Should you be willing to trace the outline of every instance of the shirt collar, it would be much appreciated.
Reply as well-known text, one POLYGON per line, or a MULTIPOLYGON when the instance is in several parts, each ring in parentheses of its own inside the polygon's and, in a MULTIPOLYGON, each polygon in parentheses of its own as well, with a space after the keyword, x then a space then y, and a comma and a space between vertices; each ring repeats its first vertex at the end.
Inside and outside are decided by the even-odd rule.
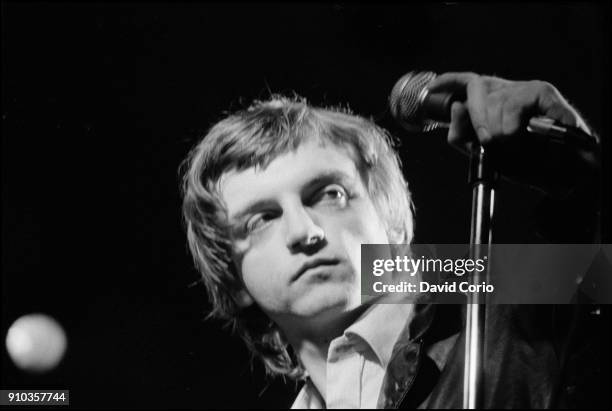
MULTIPOLYGON (((375 355, 380 363, 381 367, 386 368, 390 360, 393 348, 406 325, 411 321, 415 314, 414 304, 404 303, 374 303, 350 326, 346 329, 343 335, 346 339, 352 340, 356 337, 365 342, 375 355)), ((292 405, 292 409, 304 408, 309 409, 319 409, 324 408, 324 404, 317 391, 311 386, 311 382, 307 380, 292 405)))
POLYGON ((318 392, 314 387, 309 379, 307 379, 304 385, 301 389, 293 403, 290 409, 321 409, 325 408, 324 403, 318 392))
POLYGON ((402 303, 375 303, 370 307, 349 327, 345 330, 344 335, 350 339, 356 336, 365 342, 377 357, 382 367, 385 368, 390 360, 393 348, 400 334, 413 317, 414 313, 414 305, 402 303))

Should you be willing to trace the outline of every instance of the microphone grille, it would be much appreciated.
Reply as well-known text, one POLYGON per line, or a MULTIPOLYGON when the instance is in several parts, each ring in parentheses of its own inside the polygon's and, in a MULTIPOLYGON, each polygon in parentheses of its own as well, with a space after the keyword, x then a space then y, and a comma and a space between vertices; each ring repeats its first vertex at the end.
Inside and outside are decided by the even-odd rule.
POLYGON ((389 97, 389 104, 392 115, 407 128, 419 131, 429 127, 420 116, 420 111, 422 103, 422 94, 430 82, 436 77, 436 73, 429 71, 420 72, 412 71, 403 76, 397 81, 392 90, 389 97))

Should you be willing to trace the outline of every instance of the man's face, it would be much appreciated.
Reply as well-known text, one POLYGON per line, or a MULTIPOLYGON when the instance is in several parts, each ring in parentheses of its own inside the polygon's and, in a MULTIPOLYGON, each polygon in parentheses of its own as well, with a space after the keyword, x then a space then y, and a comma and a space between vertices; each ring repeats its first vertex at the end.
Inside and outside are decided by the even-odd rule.
POLYGON ((233 239, 234 261, 250 295, 269 316, 276 320, 303 317, 313 318, 322 315, 348 311, 360 305, 360 244, 365 243, 388 243, 385 228, 375 209, 349 150, 313 139, 302 144, 296 151, 281 155, 271 162, 265 170, 252 168, 239 172, 233 171, 225 174, 220 183, 221 194, 227 208, 233 239), (321 235, 324 239, 311 245, 308 240, 321 235))

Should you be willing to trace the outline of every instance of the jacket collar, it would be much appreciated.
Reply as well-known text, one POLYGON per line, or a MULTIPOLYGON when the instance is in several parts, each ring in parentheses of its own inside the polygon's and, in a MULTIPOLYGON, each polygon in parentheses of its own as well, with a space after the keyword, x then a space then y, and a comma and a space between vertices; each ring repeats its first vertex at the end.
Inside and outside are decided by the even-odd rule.
POLYGON ((397 408, 401 405, 410 408, 415 408, 424 400, 436 384, 440 372, 435 364, 425 353, 426 347, 459 332, 461 328, 461 307, 456 305, 435 305, 425 301, 414 306, 414 315, 411 321, 407 322, 392 350, 391 358, 389 363, 377 405, 378 408, 397 408), (407 405, 405 399, 410 401, 407 405))

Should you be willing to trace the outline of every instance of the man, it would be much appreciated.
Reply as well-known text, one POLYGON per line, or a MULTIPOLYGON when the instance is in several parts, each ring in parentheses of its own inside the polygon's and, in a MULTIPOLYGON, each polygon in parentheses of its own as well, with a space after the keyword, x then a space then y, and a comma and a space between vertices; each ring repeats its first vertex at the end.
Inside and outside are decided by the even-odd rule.
MULTIPOLYGON (((211 315, 229 321, 248 346, 264 362, 269 373, 306 381, 293 406, 299 408, 451 407, 461 405, 461 355, 464 337, 460 332, 460 311, 456 307, 406 304, 362 304, 360 297, 360 244, 411 242, 413 223, 410 194, 400 168, 400 162, 387 133, 368 120, 341 111, 312 108, 302 101, 275 98, 231 115, 215 125, 189 155, 186 164, 183 208, 190 248, 214 306, 211 315)), ((445 73, 430 84, 431 91, 465 89, 467 100, 453 104, 448 142, 465 149, 476 138, 482 144, 491 147, 517 139, 531 115, 542 115, 590 132, 582 118, 551 84, 539 81, 517 82, 469 73, 445 73)), ((529 333, 518 336, 511 325, 524 318, 510 310, 499 310, 497 327, 491 335, 501 336, 491 350, 495 370, 487 372, 486 406, 516 407, 539 407, 568 405, 557 397, 559 388, 564 382, 554 346, 529 333)), ((590 167, 596 162, 593 152, 576 150, 576 160, 590 167)), ((540 325, 525 328, 541 330, 540 325)))

